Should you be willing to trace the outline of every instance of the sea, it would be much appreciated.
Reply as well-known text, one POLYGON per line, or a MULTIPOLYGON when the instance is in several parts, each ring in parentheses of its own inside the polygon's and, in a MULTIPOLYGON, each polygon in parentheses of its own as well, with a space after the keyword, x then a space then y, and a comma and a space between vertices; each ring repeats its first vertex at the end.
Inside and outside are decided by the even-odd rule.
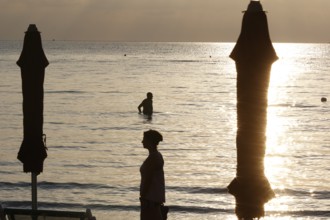
MULTIPOLYGON (((48 156, 44 163, 44 169, 37 179, 38 209, 82 211, 89 207, 98 220, 116 220, 139 219, 139 191, 140 177, 139 168, 148 154, 141 144, 143 132, 150 129, 158 130, 165 137, 158 147, 165 160, 166 203, 170 208, 168 220, 202 220, 235 219, 235 198, 227 192, 227 187, 236 175, 236 75, 235 63, 229 56, 236 42, 223 43, 165 42, 92 42, 43 40, 43 49, 50 63, 46 70, 44 86, 44 132, 47 136, 48 156), (138 114, 137 107, 146 96, 147 91, 153 93, 154 116, 150 119, 138 114)), ((264 162, 266 175, 277 197, 265 204, 265 219, 285 220, 292 219, 330 219, 330 44, 273 43, 274 47, 279 58, 272 66, 268 96, 267 145, 264 162), (328 102, 321 102, 322 97, 328 98, 328 102)), ((0 204, 4 207, 31 209, 31 174, 23 172, 22 164, 16 157, 23 138, 22 94, 20 69, 16 64, 24 45, 22 41, 0 41, 0 204)))

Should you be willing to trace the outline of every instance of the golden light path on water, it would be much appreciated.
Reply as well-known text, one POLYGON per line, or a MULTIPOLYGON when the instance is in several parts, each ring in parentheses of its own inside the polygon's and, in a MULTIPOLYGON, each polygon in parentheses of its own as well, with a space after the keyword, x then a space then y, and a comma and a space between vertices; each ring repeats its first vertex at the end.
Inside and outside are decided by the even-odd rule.
MULTIPOLYGON (((287 94, 280 89, 285 87, 299 72, 294 64, 294 62, 290 57, 297 56, 298 52, 291 44, 288 50, 288 44, 276 44, 274 46, 279 59, 273 63, 271 73, 270 84, 268 92, 268 103, 267 128, 266 134, 267 138, 266 146, 265 169, 265 173, 273 189, 283 190, 289 187, 285 185, 288 181, 281 181, 284 179, 289 178, 290 172, 290 165, 289 157, 284 157, 288 152, 288 146, 292 144, 286 135, 288 131, 290 123, 286 121, 288 117, 281 117, 281 113, 286 109, 277 106, 290 107, 290 105, 294 105, 294 103, 287 103, 287 94)), ((265 205, 265 210, 290 211, 289 203, 290 197, 284 197, 276 197, 265 205)))

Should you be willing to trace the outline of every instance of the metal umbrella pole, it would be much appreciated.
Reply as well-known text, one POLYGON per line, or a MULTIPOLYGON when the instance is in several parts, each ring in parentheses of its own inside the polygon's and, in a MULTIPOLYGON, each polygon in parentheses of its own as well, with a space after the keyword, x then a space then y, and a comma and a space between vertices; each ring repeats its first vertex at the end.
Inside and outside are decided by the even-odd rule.
POLYGON ((31 186, 32 192, 32 210, 37 210, 38 206, 37 199, 37 175, 35 173, 31 173, 31 182, 32 188, 31 186))

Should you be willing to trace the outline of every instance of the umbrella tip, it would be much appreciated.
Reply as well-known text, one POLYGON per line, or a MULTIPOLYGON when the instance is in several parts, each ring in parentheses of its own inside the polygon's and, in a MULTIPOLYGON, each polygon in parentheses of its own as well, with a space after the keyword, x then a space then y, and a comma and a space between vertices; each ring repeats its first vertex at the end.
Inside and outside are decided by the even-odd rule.
POLYGON ((262 5, 261 4, 259 0, 251 0, 247 10, 249 12, 256 12, 263 11, 262 5))
POLYGON ((36 26, 36 24, 30 24, 28 28, 27 32, 39 32, 36 26))

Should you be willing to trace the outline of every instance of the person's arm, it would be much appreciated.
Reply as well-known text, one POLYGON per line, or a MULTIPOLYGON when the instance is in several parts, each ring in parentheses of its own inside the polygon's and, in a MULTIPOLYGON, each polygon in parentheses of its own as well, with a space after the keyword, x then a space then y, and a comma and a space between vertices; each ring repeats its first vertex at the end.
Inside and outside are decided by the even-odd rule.
POLYGON ((142 105, 141 104, 138 106, 138 110, 140 114, 141 113, 141 109, 142 105))
POLYGON ((142 106, 143 108, 144 102, 143 100, 140 105, 139 104, 138 109, 139 113, 142 113, 141 108, 142 106))

